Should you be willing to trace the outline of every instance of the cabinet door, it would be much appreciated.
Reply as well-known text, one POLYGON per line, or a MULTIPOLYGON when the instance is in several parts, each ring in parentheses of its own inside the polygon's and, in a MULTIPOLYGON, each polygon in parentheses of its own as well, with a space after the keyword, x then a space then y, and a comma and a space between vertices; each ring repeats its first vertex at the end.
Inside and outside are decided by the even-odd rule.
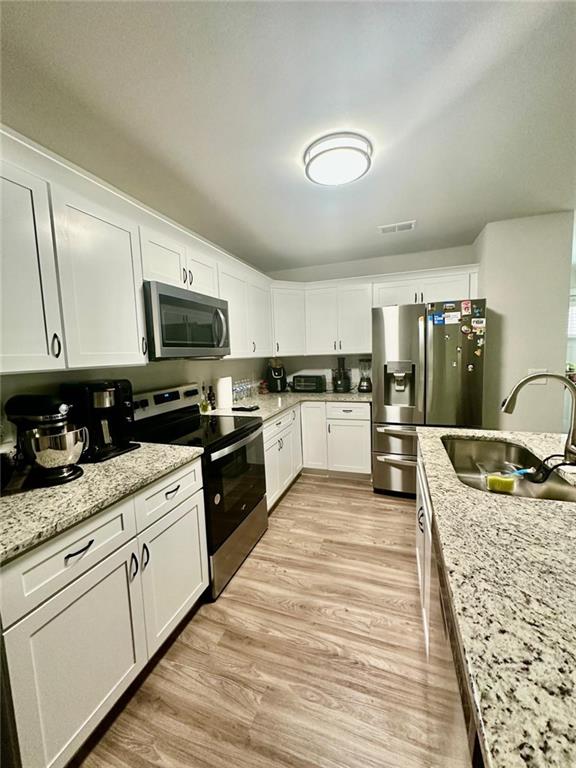
POLYGON ((218 277, 217 264, 216 260, 211 258, 205 251, 210 247, 198 241, 189 240, 187 254, 188 284, 191 289, 196 292, 214 297, 218 297, 218 277))
POLYGON ((246 283, 237 277, 223 270, 220 273, 220 297, 228 302, 231 357, 246 357, 250 355, 248 343, 246 293, 246 283))
POLYGON ((280 494, 284 493, 290 485, 293 479, 294 475, 293 440, 293 430, 291 426, 290 428, 281 434, 279 438, 280 445, 279 456, 279 478, 280 494))
POLYGON ((9 373, 61 369, 65 367, 65 363, 54 250, 52 236, 47 184, 40 179, 8 164, 1 164, 1 243, 2 263, 0 272, 1 288, 0 333, 0 373, 9 373))
POLYGON ((274 337, 273 354, 279 354, 285 356, 306 354, 305 294, 303 289, 272 289, 272 296, 274 337))
POLYGON ((144 666, 147 659, 141 588, 135 543, 129 542, 30 614, 5 633, 4 640, 23 768, 56 768, 65 764, 144 666))
POLYGON ((336 289, 328 288, 319 288, 306 291, 305 297, 306 315, 306 354, 333 354, 337 351, 338 339, 338 299, 336 289))
POLYGON ((442 276, 431 276, 421 281, 421 294, 423 302, 438 302, 470 298, 470 277, 469 273, 462 273, 460 274, 449 274, 442 276))
POLYGON ((61 187, 53 189, 54 214, 56 227, 57 252, 62 294, 62 305, 69 367, 80 368, 119 365, 142 364, 147 361, 143 319, 141 262, 137 227, 128 219, 61 187))
POLYGON ((252 356, 261 357, 269 357, 272 353, 272 339, 270 293, 269 289, 247 283, 247 305, 248 335, 249 351, 252 356))
POLYGON ((328 454, 328 469, 336 471, 370 474, 371 468, 370 433, 370 422, 355 420, 334 420, 328 422, 327 450, 328 454))
POLYGON ((370 285, 355 285, 353 286, 341 286, 338 291, 338 352, 347 353, 370 353, 372 349, 372 336, 371 297, 372 289, 370 285))
POLYGON ((265 473, 266 481, 267 509, 270 510, 280 495, 279 460, 280 443, 278 439, 274 439, 265 445, 265 473))
POLYGON ((326 404, 322 402, 306 402, 301 405, 302 438, 303 458, 303 466, 308 468, 327 469, 327 445, 326 422, 326 404))
POLYGON ((377 307, 391 305, 398 305, 416 303, 420 302, 420 280, 407 278, 403 280, 392 280, 373 284, 373 306, 377 307))
POLYGON ((293 425, 292 428, 292 440, 293 462, 293 473, 295 477, 303 469, 302 435, 301 422, 301 410, 299 405, 292 412, 293 425))
POLYGON ((188 283, 188 277, 185 245, 177 240, 170 238, 145 227, 140 227, 140 237, 142 256, 142 264, 144 280, 157 281, 179 287, 186 287, 188 283))
POLYGON ((138 536, 142 574, 142 586, 148 647, 148 652, 151 657, 203 593, 209 583, 203 491, 200 490, 138 536))

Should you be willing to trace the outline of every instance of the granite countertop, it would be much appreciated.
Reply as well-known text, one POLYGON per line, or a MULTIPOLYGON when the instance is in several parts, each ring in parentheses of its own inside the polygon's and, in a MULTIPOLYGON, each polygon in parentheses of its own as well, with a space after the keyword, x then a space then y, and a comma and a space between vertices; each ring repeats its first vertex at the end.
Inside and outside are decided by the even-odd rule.
POLYGON ((202 448, 142 443, 140 448, 100 463, 82 465, 84 473, 81 477, 64 485, 40 488, 2 497, 0 501, 0 564, 17 556, 129 495, 199 457, 203 452, 202 448))
MULTIPOLYGON (((418 428, 419 444, 429 486, 434 513, 435 528, 441 547, 466 669, 475 703, 479 732, 491 768, 543 768, 576 766, 576 503, 489 494, 466 486, 458 479, 440 439, 449 434, 509 440, 524 445, 540 458, 563 451, 565 435, 418 428)), ((563 471, 564 478, 576 486, 576 475, 563 471)))
POLYGON ((359 392, 341 393, 326 392, 322 393, 302 393, 285 392, 278 394, 257 395, 242 401, 237 405, 259 405, 259 410, 248 412, 238 412, 227 409, 218 409, 211 412, 215 415, 232 415, 259 417, 266 421, 277 416, 281 412, 303 402, 317 401, 324 402, 364 402, 371 403, 373 395, 359 392))

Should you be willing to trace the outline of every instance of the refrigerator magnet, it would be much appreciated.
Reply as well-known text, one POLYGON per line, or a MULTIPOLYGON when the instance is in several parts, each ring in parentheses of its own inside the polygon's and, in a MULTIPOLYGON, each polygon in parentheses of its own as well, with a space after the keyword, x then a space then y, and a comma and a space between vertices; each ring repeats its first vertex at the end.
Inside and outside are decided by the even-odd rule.
POLYGON ((472 307, 471 302, 470 300, 466 300, 461 302, 461 311, 462 315, 471 315, 472 311, 472 307))
POLYGON ((444 311, 451 311, 455 310, 456 306, 455 303, 451 302, 449 303, 444 303, 443 306, 444 311))
POLYGON ((436 325, 443 325, 444 323, 444 316, 442 312, 435 312, 433 315, 433 324, 436 325))
POLYGON ((478 348, 474 350, 474 354, 478 357, 480 357, 482 354, 482 349, 480 348, 478 348))
POLYGON ((477 347, 482 347, 484 344, 484 340, 483 336, 479 336, 476 341, 477 347))
POLYGON ((458 324, 461 319, 461 313, 458 311, 451 311, 449 312, 444 312, 444 321, 446 325, 454 324, 458 324))
POLYGON ((476 318, 476 317, 471 319, 472 329, 477 331, 480 329, 484 329, 486 324, 486 319, 482 317, 483 318, 476 318))
POLYGON ((467 325, 468 324, 463 324, 461 327, 461 332, 466 335, 470 335, 472 332, 471 326, 467 325))

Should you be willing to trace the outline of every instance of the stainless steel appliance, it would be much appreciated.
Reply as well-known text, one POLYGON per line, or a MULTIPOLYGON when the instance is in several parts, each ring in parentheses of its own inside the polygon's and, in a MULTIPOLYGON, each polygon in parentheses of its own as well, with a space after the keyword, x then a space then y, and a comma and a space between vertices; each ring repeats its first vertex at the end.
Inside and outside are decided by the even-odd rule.
POLYGON ((287 390, 287 379, 285 369, 282 362, 277 358, 272 358, 269 362, 266 371, 266 379, 268 386, 268 391, 271 393, 281 392, 287 390))
POLYGON ((333 391, 339 393, 347 393, 351 391, 351 373, 350 369, 345 367, 345 357, 338 357, 338 367, 332 370, 332 377, 333 391))
POLYGON ((139 444, 130 441, 130 431, 133 420, 132 386, 129 380, 120 379, 72 383, 61 385, 60 390, 63 399, 74 407, 75 419, 87 427, 89 434, 89 445, 83 457, 83 462, 100 462, 138 448, 139 444))
POLYGON ((63 484, 81 476, 84 472, 77 464, 88 440, 87 430, 82 427, 78 428, 69 421, 70 405, 58 397, 42 395, 15 395, 6 402, 5 409, 7 418, 17 426, 17 451, 16 464, 21 471, 13 479, 14 487, 8 490, 22 489, 26 487, 49 486, 63 484))
POLYGON ((359 378, 358 391, 360 393, 372 393, 371 366, 371 359, 367 358, 360 358, 359 362, 360 380, 359 378))
POLYGON ((199 392, 196 383, 167 390, 137 394, 134 399, 135 409, 134 437, 145 442, 201 446, 204 450, 202 461, 206 523, 211 576, 211 596, 217 597, 268 527, 262 419, 255 417, 202 415, 199 410, 199 392))
POLYGON ((326 375, 313 375, 299 374, 292 377, 292 390, 295 392, 304 392, 321 393, 326 392, 326 375))
POLYGON ((149 360, 177 358, 219 358, 230 354, 228 315, 228 303, 223 300, 154 281, 144 281, 144 292, 149 360))
POLYGON ((416 480, 416 425, 482 427, 483 375, 486 334, 486 303, 484 299, 475 299, 376 308, 372 310, 373 334, 372 472, 374 490, 415 494, 416 480))

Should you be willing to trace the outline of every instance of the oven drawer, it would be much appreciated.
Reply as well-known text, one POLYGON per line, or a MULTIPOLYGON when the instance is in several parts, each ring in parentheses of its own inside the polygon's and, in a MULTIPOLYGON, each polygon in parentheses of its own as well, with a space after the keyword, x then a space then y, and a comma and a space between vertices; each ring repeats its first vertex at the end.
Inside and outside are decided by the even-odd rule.
POLYGON ((0 608, 4 629, 42 603, 132 538, 136 534, 133 499, 127 499, 98 513, 4 566, 0 572, 0 608))
POLYGON ((377 452, 415 456, 417 453, 417 435, 415 427, 407 426, 399 426, 380 424, 374 424, 372 431, 372 440, 373 450, 377 452))
POLYGON ((263 439, 265 444, 279 435, 284 429, 295 421, 298 415, 295 408, 292 408, 267 421, 264 426, 263 439))
POLYGON ((374 452, 372 458, 373 489, 411 494, 416 494, 416 472, 417 463, 416 456, 378 453, 374 452))
POLYGON ((370 403, 365 403, 326 402, 326 417, 331 420, 336 419, 370 420, 370 403))
POLYGON ((135 497, 136 513, 136 526, 139 533, 171 510, 202 487, 202 479, 201 460, 197 459, 194 463, 172 473, 147 487, 135 497))

